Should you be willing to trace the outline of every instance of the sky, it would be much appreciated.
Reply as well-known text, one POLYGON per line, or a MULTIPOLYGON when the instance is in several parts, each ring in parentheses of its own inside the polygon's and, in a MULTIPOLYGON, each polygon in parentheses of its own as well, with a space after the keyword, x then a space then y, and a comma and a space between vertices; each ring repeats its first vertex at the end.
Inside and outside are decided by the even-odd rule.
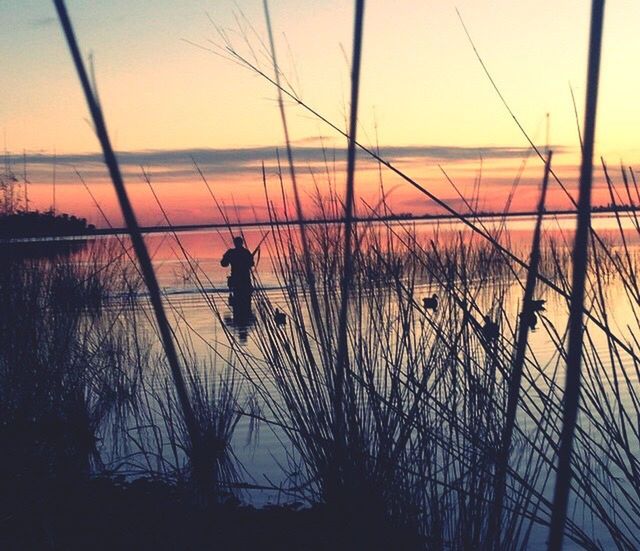
MULTIPOLYGON (((542 173, 542 162, 529 152, 528 141, 509 115, 477 59, 456 13, 457 8, 496 84, 531 139, 543 149, 548 143, 555 150, 555 169, 570 189, 574 189, 579 159, 579 141, 570 89, 574 94, 581 125, 584 102, 590 3, 584 0, 495 1, 483 0, 398 1, 370 0, 366 3, 358 135, 367 147, 379 144, 384 156, 458 209, 463 205, 443 170, 468 197, 479 184, 480 207, 490 211, 503 208, 513 181, 525 164, 513 208, 520 211, 534 206, 542 173)), ((212 222, 219 216, 190 159, 195 157, 220 201, 240 220, 266 217, 261 164, 266 164, 268 186, 279 186, 275 149, 285 146, 274 88, 256 73, 215 53, 224 42, 220 29, 238 51, 272 74, 264 48, 266 31, 262 0, 154 0, 67 0, 67 6, 84 54, 92 57, 99 94, 114 147, 119 154, 129 191, 143 224, 161 223, 161 213, 140 173, 145 167, 173 223, 212 222)), ((0 127, 13 170, 21 175, 26 154, 31 208, 47 209, 53 204, 52 181, 56 180, 56 209, 85 216, 98 225, 105 225, 74 170, 79 172, 114 225, 120 222, 119 210, 100 160, 99 148, 52 2, 41 0, 0 0, 0 127)), ((271 0, 270 7, 281 71, 300 98, 341 128, 347 124, 354 3, 334 0, 271 0)), ((638 164, 640 152, 636 131, 640 124, 640 108, 635 98, 640 84, 640 73, 633 68, 640 57, 640 3, 634 0, 609 0, 606 6, 596 150, 613 167, 638 164)), ((297 169, 305 197, 344 187, 344 138, 292 102, 286 104, 297 169)), ((360 156, 356 184, 360 198, 374 200, 382 177, 395 211, 421 214, 438 210, 399 179, 360 156)), ((569 204, 558 189, 551 189, 549 206, 565 207, 569 204)), ((596 171, 596 202, 606 202, 600 170, 596 171)))

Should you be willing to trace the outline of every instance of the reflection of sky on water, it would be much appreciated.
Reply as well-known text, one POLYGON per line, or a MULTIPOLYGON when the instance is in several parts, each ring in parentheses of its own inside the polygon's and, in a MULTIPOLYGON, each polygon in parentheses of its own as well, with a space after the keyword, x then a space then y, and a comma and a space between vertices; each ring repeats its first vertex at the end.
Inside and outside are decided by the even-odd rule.
MULTIPOLYGON (((190 271, 180 247, 172 234, 152 234, 146 238, 153 255, 161 285, 167 292, 168 309, 182 331, 187 331, 184 321, 188 321, 188 331, 197 336, 192 339, 197 356, 205 358, 217 355, 219 367, 232 357, 231 347, 225 328, 239 342, 245 353, 260 357, 258 346, 252 337, 251 327, 238 327, 234 325, 226 291, 227 270, 220 266, 219 260, 232 241, 228 230, 208 230, 179 233, 180 243, 200 273, 205 287, 216 290, 209 295, 219 310, 220 317, 215 314, 187 277, 190 271)), ((264 484, 267 478, 277 484, 286 482, 278 464, 287 461, 281 442, 282 434, 268 426, 262 426, 258 443, 247 443, 249 421, 243 418, 234 437, 235 452, 256 484, 264 484)), ((552 324, 561 339, 564 334, 569 307, 565 298, 539 284, 536 297, 547 299, 543 320, 530 335, 529 344, 544 372, 559 385, 564 384, 564 363, 561 355, 544 327, 546 323, 552 324)), ((613 278, 603 290, 611 324, 624 342, 632 342, 632 335, 638 328, 634 315, 634 299, 628 296, 620 280, 613 278)), ((516 281, 501 291, 488 282, 473 290, 481 311, 488 312, 495 306, 504 291, 503 302, 509 323, 514 327, 522 299, 523 289, 516 281)), ((274 268, 272 235, 268 235, 262 247, 257 270, 262 287, 266 289, 266 297, 273 303, 284 307, 285 301, 278 277, 274 268)), ((523 258, 527 257, 534 219, 530 218, 517 218, 508 221, 502 241, 523 258)), ((439 246, 455 238, 465 228, 462 224, 448 221, 411 223, 419 240, 429 240, 437 230, 439 246)), ((563 239, 570 243, 574 220, 568 217, 547 219, 543 227, 545 238, 554 238, 560 245, 563 239)), ((588 334, 606 369, 610 369, 606 336, 592 323, 588 323, 588 334)), ((605 240, 613 239, 617 231, 617 222, 614 216, 595 215, 593 225, 605 240)), ((262 239, 269 228, 250 228, 243 232, 248 248, 253 249, 262 239)), ((639 239, 629 218, 622 220, 628 240, 633 255, 640 252, 639 239)), ((434 291, 440 293, 442 308, 446 306, 449 297, 425 284, 416 289, 417 299, 430 295, 434 291)), ((277 493, 255 491, 249 497, 258 504, 278 499, 277 493)), ((585 388, 593 388, 598 381, 593 380, 593 362, 589 360, 584 368, 585 388)), ((534 428, 535 420, 523 417, 520 424, 525 430, 534 428)), ((524 381, 523 392, 535 401, 531 382, 524 381)), ((545 530, 534 538, 536 545, 544 547, 545 530)), ((488 220, 482 223, 494 232, 499 226, 499 222, 488 220)), ((545 388, 549 385, 538 375, 535 379, 536 388, 545 388)), ((628 375, 632 384, 637 384, 637 373, 631 368, 628 375)), ((621 392, 623 402, 630 400, 629 390, 623 386, 621 392)), ((588 394, 583 397, 584 408, 593 406, 588 394)), ((262 380, 267 389, 274 389, 273 382, 262 380)), ((595 308, 593 314, 600 318, 601 313, 595 308)), ((617 249, 619 244, 612 242, 612 246, 617 249)), ((591 292, 588 304, 594 299, 591 292)))
MULTIPOLYGON (((160 284, 171 302, 178 304, 195 320, 208 319, 202 328, 206 337, 211 336, 211 327, 216 323, 209 308, 200 296, 197 286, 202 285, 221 306, 221 312, 228 317, 232 314, 227 302, 227 270, 220 265, 221 256, 231 245, 232 236, 228 229, 181 232, 177 234, 179 241, 170 233, 146 235, 146 240, 153 257, 160 284), (200 281, 197 285, 193 275, 195 269, 200 281)), ((270 301, 283 304, 282 282, 277 273, 272 232, 265 226, 232 231, 243 235, 248 248, 252 250, 262 241, 255 270, 259 286, 266 290, 270 301)), ((623 339, 627 342, 637 324, 633 313, 634 301, 627 294, 619 279, 615 278, 603 289, 608 305, 609 321, 623 339)), ((460 232, 477 243, 482 243, 482 237, 472 234, 461 222, 440 220, 411 222, 406 226, 415 232, 418 241, 426 243, 437 234, 437 244, 443 247, 459 238, 460 232)), ((500 241, 523 259, 527 260, 534 221, 531 217, 509 219, 500 236, 500 241)), ((540 283, 536 295, 547 300, 545 316, 562 335, 568 312, 567 300, 540 283)), ((570 245, 575 221, 571 216, 547 217, 543 225, 543 239, 553 239, 558 246, 570 245)), ((593 226, 614 252, 619 249, 619 240, 615 242, 618 220, 610 215, 594 215, 593 226)), ((522 288, 514 281, 505 296, 505 310, 512 313, 513 324, 522 298, 522 288)), ((632 216, 623 216, 620 221, 633 254, 640 252, 640 235, 635 231, 632 216)), ((488 282, 482 288, 474 290, 479 304, 488 311, 495 307, 499 296, 488 282)), ((544 356, 555 351, 555 347, 544 339, 545 331, 539 328, 531 337, 536 351, 544 356)), ((489 219, 480 221, 489 232, 494 233, 501 228, 501 221, 489 219)), ((596 343, 606 344, 600 331, 593 325, 593 337, 596 343)), ((431 289, 424 289, 425 296, 430 293, 431 289)), ((593 292, 586 296, 593 301, 593 292)), ((294 236, 298 230, 291 228, 294 236)), ((404 230, 397 229, 398 236, 404 230)))
MULTIPOLYGON (((183 247, 194 265, 202 269, 201 274, 204 282, 213 287, 226 286, 226 270, 220 266, 219 261, 226 249, 232 246, 232 234, 240 233, 244 236, 247 248, 253 251, 267 233, 268 235, 260 248, 256 270, 264 286, 274 286, 278 284, 272 260, 274 252, 273 235, 268 226, 229 230, 225 228, 181 232, 177 234, 179 243, 171 233, 147 234, 146 240, 154 260, 160 282, 163 287, 184 287, 185 281, 191 270, 181 249, 183 247)), ((526 261, 529 250, 534 221, 533 217, 516 217, 508 220, 505 228, 499 220, 491 219, 481 220, 475 223, 493 234, 501 229, 499 241, 526 261)), ((446 220, 405 222, 406 227, 415 232, 418 241, 428 242, 436 232, 438 244, 457 239, 460 232, 476 242, 482 242, 483 238, 474 234, 461 222, 446 220)), ((546 217, 543 226, 543 236, 561 245, 571 243, 575 221, 573 217, 563 216, 546 217)), ((618 236, 617 221, 614 215, 595 214, 593 218, 593 227, 606 241, 618 236)), ((640 235, 635 230, 633 218, 623 215, 621 222, 629 243, 634 244, 640 242, 640 235)), ((404 230, 398 229, 397 233, 401 235, 404 230)), ((292 228, 295 236, 298 230, 292 228)))
MULTIPOLYGON (((219 305, 223 319, 237 336, 241 333, 244 341, 246 327, 234 327, 228 301, 226 281, 228 271, 220 265, 220 259, 227 248, 231 247, 231 232, 227 229, 178 232, 179 244, 171 233, 146 235, 147 243, 152 254, 160 283, 172 304, 178 305, 204 338, 224 346, 227 337, 221 332, 213 329, 218 322, 196 288, 201 284, 219 305), (196 286, 193 275, 194 268, 201 282, 196 286), (187 263, 182 248, 190 258, 187 263)), ((275 269, 273 235, 267 226, 241 230, 250 251, 267 236, 261 247, 255 271, 261 288, 265 289, 269 300, 281 306, 284 302, 282 283, 275 269)), ((632 341, 631 335, 637 326, 634 314, 634 301, 627 294, 619 279, 614 278, 603 290, 607 300, 609 321, 623 341, 632 341)), ((466 238, 482 242, 482 238, 473 234, 460 222, 442 220, 411 222, 408 226, 414 231, 418 241, 427 242, 437 234, 437 243, 445 247, 447 241, 452 242, 463 232, 466 238)), ((510 219, 501 235, 501 241, 523 259, 527 260, 534 221, 532 217, 510 219)), ((567 299, 538 283, 537 296, 546 299, 545 319, 554 325, 558 334, 563 335, 568 313, 567 299)), ((543 238, 552 239, 560 246, 571 243, 574 218, 566 216, 547 218, 543 225, 543 238)), ((549 339, 545 330, 540 326, 531 335, 532 348, 543 362, 558 362, 557 348, 549 339)), ((594 215, 593 226, 613 250, 619 248, 619 243, 613 240, 617 234, 617 221, 614 215, 594 215)), ((481 308, 490 313, 503 298, 488 282, 476 289, 474 293, 481 308)), ((522 298, 522 288, 515 281, 509 287, 504 297, 504 307, 514 326, 522 298)), ((632 246, 632 254, 640 252, 640 239, 630 216, 620 218, 627 241, 632 246)), ((590 323, 590 335, 599 350, 606 348, 606 340, 600 329, 590 323)), ((481 222, 491 234, 501 228, 501 221, 488 219, 481 222)), ((432 288, 417 289, 426 296, 431 294, 432 288)), ((593 292, 587 295, 589 304, 594 298, 593 292)), ((247 346, 252 346, 250 337, 247 346)))

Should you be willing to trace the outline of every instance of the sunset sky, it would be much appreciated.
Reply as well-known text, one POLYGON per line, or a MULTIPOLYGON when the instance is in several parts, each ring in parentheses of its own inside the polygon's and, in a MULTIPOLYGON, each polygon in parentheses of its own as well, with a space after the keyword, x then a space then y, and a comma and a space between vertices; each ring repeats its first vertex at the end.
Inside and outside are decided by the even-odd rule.
MULTIPOLYGON (((582 123, 590 2, 577 0, 528 2, 473 0, 427 2, 370 0, 366 6, 359 126, 359 139, 368 146, 379 142, 384 155, 435 193, 459 206, 459 201, 437 165, 442 165, 461 188, 469 192, 482 167, 480 199, 484 209, 501 209, 520 165, 528 155, 528 144, 497 96, 473 52, 456 13, 457 6, 493 78, 532 139, 543 148, 547 140, 546 116, 549 112, 549 141, 556 150, 556 172, 570 185, 575 182, 579 145, 570 91, 572 85, 582 123)), ((196 178, 189 157, 196 157, 221 201, 241 219, 265 218, 260 163, 267 164, 269 184, 276 185, 274 151, 284 145, 274 88, 257 75, 196 45, 212 48, 223 43, 213 23, 226 30, 239 51, 250 57, 255 53, 264 69, 270 70, 261 42, 267 39, 261 0, 156 0, 68 0, 67 5, 84 53, 93 55, 99 92, 113 143, 121 158, 127 183, 143 224, 160 223, 160 214, 140 176, 140 165, 147 168, 174 223, 209 222, 218 218, 204 187, 196 178)), ((119 223, 118 209, 101 166, 98 143, 87 120, 89 115, 51 2, 43 0, 0 0, 0 56, 3 74, 0 80, 0 124, 15 172, 22 174, 22 153, 27 152, 31 205, 44 210, 52 204, 53 153, 56 157, 57 209, 86 216, 93 222, 104 225, 71 167, 78 168, 114 223, 119 223)), ((340 126, 346 126, 354 3, 345 1, 275 0, 270 3, 281 69, 302 99, 340 126)), ((639 163, 640 108, 635 97, 640 84, 636 63, 640 56, 640 3, 634 0, 608 0, 606 10, 596 153, 613 166, 639 163)), ((343 189, 344 139, 289 101, 287 109, 297 165, 305 192, 311 193, 312 171, 323 193, 328 186, 321 146, 336 154, 336 188, 343 189)), ((433 205, 390 174, 382 172, 396 211, 435 212, 433 205)), ((531 209, 542 173, 541 161, 530 155, 514 209, 531 209)), ((356 184, 363 197, 375 196, 379 185, 376 165, 362 161, 356 184)), ((558 189, 550 195, 551 206, 567 206, 558 189)))

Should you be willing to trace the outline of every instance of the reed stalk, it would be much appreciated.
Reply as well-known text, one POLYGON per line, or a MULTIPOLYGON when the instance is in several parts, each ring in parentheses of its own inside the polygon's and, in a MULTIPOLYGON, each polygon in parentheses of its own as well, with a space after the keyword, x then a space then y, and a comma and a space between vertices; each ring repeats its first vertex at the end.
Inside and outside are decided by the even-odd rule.
POLYGON ((572 285, 570 302, 567 367, 563 404, 562 429, 558 454, 558 460, 548 547, 550 551, 561 551, 572 475, 571 459, 580 397, 581 373, 581 365, 583 350, 583 319, 586 273, 588 266, 588 243, 591 221, 591 196, 596 117, 604 12, 604 0, 593 0, 592 5, 583 147, 578 205, 577 225, 572 258, 572 285))
POLYGON ((522 305, 522 312, 519 319, 516 342, 509 385, 504 427, 502 432, 500 446, 497 456, 494 491, 494 503, 488 523, 489 528, 488 533, 489 548, 500 549, 501 543, 501 520, 506 484, 506 478, 518 405, 529 330, 529 321, 526 314, 531 311, 531 303, 534 295, 540 258, 541 228, 545 205, 552 155, 549 151, 545 168, 537 211, 538 211, 532 242, 531 252, 522 305))
POLYGON ((197 422, 192 409, 173 338, 172 331, 163 306, 159 287, 147 248, 143 239, 137 219, 126 190, 117 160, 110 141, 102 111, 86 71, 64 0, 53 0, 55 5, 81 84, 92 118, 97 136, 103 151, 104 159, 110 174, 135 252, 147 287, 166 356, 168 361, 192 448, 196 458, 201 450, 201 437, 197 422))
MULTIPOLYGON (((352 250, 355 178, 356 151, 355 143, 357 135, 358 107, 364 12, 364 0, 356 0, 354 28, 351 86, 351 97, 347 165, 347 176, 344 213, 343 272, 342 276, 337 348, 334 403, 336 428, 335 433, 337 449, 337 465, 338 469, 345 467, 346 426, 347 422, 344 409, 344 390, 345 378, 349 364, 347 336, 348 322, 349 294, 352 285, 353 275, 353 265, 352 250)), ((335 480, 338 485, 342 484, 341 475, 335 480)))

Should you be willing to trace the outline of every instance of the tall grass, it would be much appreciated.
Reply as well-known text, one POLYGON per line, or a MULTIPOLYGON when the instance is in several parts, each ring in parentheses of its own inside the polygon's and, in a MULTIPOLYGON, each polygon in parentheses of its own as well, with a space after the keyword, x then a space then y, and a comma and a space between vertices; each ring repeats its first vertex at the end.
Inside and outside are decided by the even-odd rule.
POLYGON ((567 371, 564 396, 563 419, 554 497, 554 507, 550 529, 549 550, 560 550, 562 545, 568 500, 571 483, 571 457, 580 396, 581 366, 583 351, 583 318, 586 272, 588 266, 589 236, 591 213, 591 197, 596 118, 604 11, 604 0, 593 0, 592 6, 584 135, 582 146, 582 161, 581 165, 577 225, 572 260, 573 267, 568 338, 567 371))
MULTIPOLYGON (((410 547, 475 547, 489 545, 496 465, 503 436, 516 330, 512 297, 526 272, 505 265, 502 278, 475 269, 492 258, 491 250, 465 233, 450 239, 439 229, 430 240, 419 237, 411 223, 357 223, 354 228, 354 251, 348 331, 350 366, 342 404, 348 420, 346 431, 345 481, 338 496, 330 475, 330 461, 334 456, 332 374, 337 356, 340 295, 335 282, 342 272, 344 234, 341 225, 310 227, 311 261, 329 349, 309 330, 310 308, 305 265, 294 229, 274 224, 285 215, 272 209, 274 262, 282 280, 289 317, 286 326, 275 325, 273 295, 258 290, 256 309, 258 320, 250 339, 259 351, 241 346, 229 331, 230 357, 218 357, 213 368, 202 364, 184 338, 176 339, 189 375, 190 400, 209 439, 210 470, 217 500, 244 475, 228 443, 241 415, 256 416, 241 395, 248 388, 260 396, 263 412, 258 416, 287 435, 296 482, 286 493, 331 506, 337 502, 352 504, 352 513, 332 520, 347 545, 400 538, 410 547), (499 339, 490 342, 483 331, 483 317, 488 314, 500 325, 499 339), (423 310, 421 298, 436 291, 441 301, 437 312, 423 310), (226 371, 222 379, 206 373, 226 371)), ((123 255, 118 249, 102 260, 88 256, 79 262, 38 261, 40 273, 58 274, 40 295, 56 307, 57 320, 79 305, 76 337, 91 353, 85 374, 95 392, 88 404, 109 398, 117 404, 95 424, 99 453, 84 454, 83 472, 117 472, 132 476, 151 475, 187 484, 191 479, 189 442, 166 365, 150 342, 157 340, 146 298, 136 293, 111 296, 110 288, 139 288, 139 284, 123 280, 124 265, 105 261, 123 255), (72 281, 86 282, 75 301, 57 299, 62 288, 69 297, 68 272, 79 269, 72 281), (113 390, 106 382, 120 373, 124 382, 113 390), (111 286, 97 282, 94 273, 114 278, 111 286), (126 406, 126 424, 115 414, 126 406)), ((583 400, 573 462, 576 495, 565 534, 584 547, 598 548, 603 538, 627 548, 636 545, 638 495, 637 360, 595 325, 587 327, 583 400)), ((539 357, 534 345, 528 342, 507 477, 501 534, 502 548, 522 548, 549 520, 553 505, 549 502, 560 423, 562 396, 559 374, 564 361, 563 320, 541 317, 536 335, 545 335, 555 351, 551 359, 539 357)), ((608 253, 593 239, 589 287, 592 314, 615 331, 608 307, 612 271, 626 301, 637 308, 634 251, 628 233, 640 234, 636 225, 627 230, 620 219, 616 254, 608 253)), ((547 264, 556 263, 557 285, 569 291, 566 255, 542 247, 547 264)), ((58 354, 70 348, 61 336, 66 325, 43 321, 58 354)), ((216 320, 223 320, 220 303, 207 299, 216 320)), ((608 177, 614 199, 625 190, 608 177)), ((203 273, 185 256, 185 271, 203 273)), ((13 301, 29 294, 6 292, 2 296, 13 301)), ((32 310, 10 304, 6 310, 15 312, 32 310)), ((129 280, 140 280, 128 262, 129 280)), ((16 351, 29 350, 14 338, 16 351)), ((28 270, 11 270, 7 274, 29 274, 28 270)), ((618 338, 634 339, 632 331, 618 338)))
POLYGON ((512 372, 510 377, 504 427, 500 440, 500 447, 496 460, 495 486, 494 493, 494 509, 489 520, 489 538, 494 538, 494 545, 488 546, 500 549, 501 520, 506 482, 506 474, 510 454, 518 404, 528 337, 531 321, 536 314, 533 308, 533 303, 540 257, 541 227, 545 204, 552 157, 553 153, 549 152, 543 180, 538 208, 538 214, 533 236, 531 253, 524 293, 522 312, 519 317, 517 329, 517 337, 512 365, 512 372))
MULTIPOLYGON (((511 277, 502 287, 467 270, 471 250, 455 240, 456 254, 448 254, 443 239, 434 248, 420 243, 406 223, 357 224, 349 331, 349 353, 354 359, 344 407, 349 414, 348 437, 351 468, 357 472, 358 488, 345 485, 343 498, 386 504, 382 517, 393 522, 394 502, 421 536, 449 547, 487 545, 494 536, 489 530, 496 461, 503 441, 513 354, 510 343, 517 342, 511 307, 503 309, 521 275, 511 277), (481 320, 490 308, 502 331, 497 342, 489 346, 481 320), (442 299, 437 313, 422 310, 420 297, 430 295, 435 285, 442 299), (489 300, 481 289, 488 284, 493 295, 489 300)), ((283 279, 291 322, 284 328, 274 325, 269 297, 261 298, 255 337, 278 392, 265 398, 274 421, 285 428, 302 462, 303 485, 309 499, 330 502, 333 498, 324 485, 327 460, 335 443, 331 436, 331 363, 322 363, 327 352, 306 328, 308 303, 300 253, 293 234, 274 225, 276 268, 283 279)), ((560 424, 562 397, 559 372, 565 358, 562 321, 540 317, 539 326, 555 350, 551 361, 539 358, 527 342, 522 374, 523 388, 514 423, 513 454, 509 462, 501 547, 521 548, 536 528, 548 524, 553 508, 546 494, 551 490, 560 424)), ((576 491, 589 491, 572 505, 620 545, 631 545, 633 532, 618 529, 611 506, 627 484, 611 476, 611 464, 621 464, 616 452, 604 452, 612 421, 605 406, 617 394, 617 407, 624 411, 625 397, 620 394, 620 383, 603 374, 615 359, 630 388, 634 386, 627 369, 637 361, 620 351, 607 326, 605 288, 610 280, 600 268, 608 263, 603 248, 594 241, 592 290, 601 289, 592 312, 610 332, 602 333, 598 325, 587 331, 588 399, 581 411, 586 421, 576 429, 576 491), (597 339, 604 335, 613 349, 603 357, 597 339)), ((313 228, 312 262, 333 358, 337 352, 337 324, 340 301, 334 284, 342 269, 341 226, 313 228)), ((583 546, 598 547, 598 543, 573 516, 565 533, 583 546)), ((557 261, 558 286, 569 289, 564 256, 544 250, 549 262, 557 261)), ((637 451, 630 445, 621 455, 635 464, 637 451)), ((616 281, 629 281, 624 272, 616 274, 616 281)), ((615 255, 627 265, 625 252, 615 255)), ((625 523, 629 528, 636 522, 627 517, 625 523)))
MULTIPOLYGON (((194 463, 197 467, 200 450, 200 432, 189 399, 185 382, 169 323, 163 305, 159 287, 149 254, 141 234, 135 213, 129 199, 115 154, 112 148, 102 110, 97 98, 97 92, 90 82, 76 39, 64 0, 53 0, 85 96, 105 160, 128 230, 144 282, 148 289, 158 328, 179 400, 191 443, 194 463)), ((206 468, 200 473, 196 467, 196 476, 202 476, 202 483, 206 486, 206 468)))

